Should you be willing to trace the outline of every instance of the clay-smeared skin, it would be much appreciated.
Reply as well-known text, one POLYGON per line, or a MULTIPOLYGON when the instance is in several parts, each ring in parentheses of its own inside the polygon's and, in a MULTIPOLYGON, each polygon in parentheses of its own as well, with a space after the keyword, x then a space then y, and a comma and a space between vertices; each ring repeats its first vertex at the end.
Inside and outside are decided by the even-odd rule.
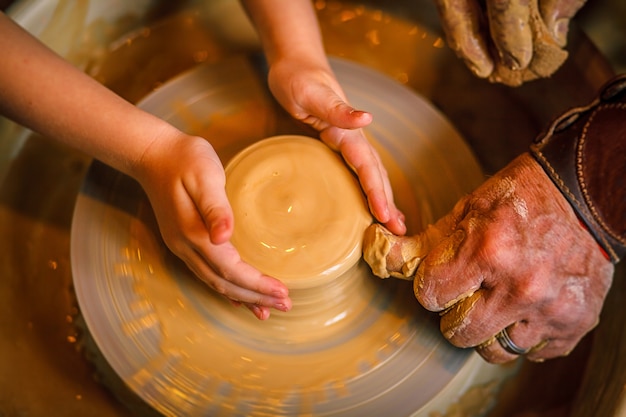
POLYGON ((539 2, 539 9, 542 17, 549 31, 552 35, 557 43, 562 47, 566 46, 567 40, 567 35, 570 21, 583 6, 587 0, 543 0, 539 2))
POLYGON ((364 234, 364 258, 371 268, 374 274, 381 278, 392 277, 409 280, 413 280, 416 271, 424 257, 430 252, 433 246, 445 238, 440 229, 431 225, 421 234, 412 236, 396 236, 379 224, 371 224, 364 234))
POLYGON ((487 0, 483 3, 479 0, 435 0, 437 5, 448 44, 466 64, 476 76, 516 87, 526 81, 549 76, 560 67, 567 56, 567 52, 563 49, 567 42, 567 34, 570 20, 584 4, 586 0, 487 0))
POLYGON ((396 237, 371 225, 364 244, 364 259, 372 265, 371 255, 385 256, 384 260, 376 259, 372 271, 377 274, 414 280, 414 293, 420 304, 428 310, 441 312, 441 333, 453 344, 460 347, 474 347, 487 361, 499 363, 517 358, 494 342, 494 336, 506 327, 511 339, 522 348, 533 348, 527 357, 532 360, 541 360, 568 354, 583 336, 595 326, 613 275, 613 265, 603 255, 593 237, 580 224, 572 208, 530 154, 523 154, 456 204, 452 211, 420 234, 410 237, 396 237))
POLYGON ((488 76, 492 73, 494 64, 488 50, 488 46, 486 41, 487 35, 482 18, 482 12, 477 2, 464 0, 438 0, 436 1, 450 48, 454 50, 458 56, 465 60, 466 65, 471 69, 473 73, 479 77, 484 78, 488 76))
POLYGON ((487 7, 491 36, 499 54, 501 61, 509 68, 518 70, 526 68, 530 62, 533 53, 532 34, 529 20, 530 16, 529 0, 490 0, 487 7))

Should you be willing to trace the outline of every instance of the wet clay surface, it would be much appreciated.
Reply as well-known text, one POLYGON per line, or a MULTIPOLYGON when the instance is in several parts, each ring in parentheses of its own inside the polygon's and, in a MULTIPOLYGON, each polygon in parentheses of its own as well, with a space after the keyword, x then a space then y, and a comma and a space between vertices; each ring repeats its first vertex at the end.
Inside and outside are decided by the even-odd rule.
POLYGON ((339 156, 322 143, 312 138, 301 136, 279 136, 261 141, 241 152, 225 166, 226 178, 226 192, 235 215, 236 227, 231 240, 244 261, 281 280, 291 289, 313 286, 316 280, 327 281, 338 277, 356 264, 361 257, 361 242, 364 230, 373 221, 357 181, 339 156))
MULTIPOLYGON (((1 269, 3 278, 0 305, 0 415, 62 416, 89 415, 115 416, 134 415, 100 384, 91 364, 85 360, 79 327, 75 326, 77 311, 72 291, 69 251, 69 236, 74 202, 90 159, 38 137, 30 137, 12 158, 4 161, 2 185, 0 189, 0 234, 3 240, 1 269)), ((447 49, 436 33, 416 24, 419 12, 412 6, 389 13, 380 11, 377 4, 365 6, 345 6, 332 2, 316 2, 329 53, 364 63, 387 74, 431 99, 453 122, 474 148, 486 171, 493 172, 525 148, 545 122, 565 106, 585 101, 599 82, 590 80, 604 71, 603 64, 590 60, 596 52, 577 37, 572 43, 582 45, 552 81, 541 81, 515 91, 474 79, 447 49)), ((136 101, 161 83, 197 63, 221 59, 233 50, 244 51, 251 49, 251 44, 225 45, 222 38, 209 30, 197 13, 177 12, 165 18, 167 10, 157 13, 157 23, 146 30, 136 23, 127 25, 139 29, 115 43, 87 67, 91 74, 129 100, 136 101)), ((587 357, 588 344, 584 343, 570 358, 524 367, 522 377, 507 389, 507 403, 497 408, 501 415, 568 415, 587 357), (545 399, 538 404, 529 400, 530 392, 543 392, 545 399)), ((13 140, 4 129, 2 142, 13 140)), ((606 326, 613 326, 610 317, 605 316, 606 326)))

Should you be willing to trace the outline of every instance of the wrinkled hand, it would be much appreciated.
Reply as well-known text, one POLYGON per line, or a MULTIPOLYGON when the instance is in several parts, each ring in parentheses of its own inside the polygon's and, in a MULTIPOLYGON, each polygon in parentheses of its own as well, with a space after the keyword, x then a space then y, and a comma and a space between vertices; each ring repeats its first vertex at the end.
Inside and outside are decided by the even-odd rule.
POLYGON ((414 278, 414 292, 419 302, 428 310, 441 312, 440 330, 450 342, 459 347, 473 347, 488 361, 498 363, 514 360, 516 356, 505 350, 494 336, 506 328, 511 340, 519 347, 530 350, 527 358, 537 361, 568 354, 586 333, 597 324, 604 300, 612 281, 613 267, 588 231, 582 227, 572 209, 535 160, 528 154, 523 154, 472 193, 459 201, 451 212, 421 234, 413 237, 396 237, 377 225, 368 229, 365 247, 366 258, 376 275, 414 278))
POLYGON ((371 124, 372 116, 368 113, 356 110, 348 104, 347 99, 330 68, 326 66, 320 68, 316 63, 286 60, 273 63, 269 72, 269 86, 276 99, 293 117, 311 126, 320 132, 320 138, 332 149, 339 152, 347 163, 356 173, 367 197, 369 208, 374 217, 394 233, 401 235, 406 232, 403 214, 396 208, 388 175, 377 152, 366 138, 360 128, 371 124))
POLYGON ((498 60, 510 69, 521 70, 526 69, 533 57, 536 39, 532 32, 532 20, 534 12, 544 24, 547 34, 551 36, 556 45, 562 47, 566 46, 569 22, 584 4, 586 0, 485 0, 435 0, 450 47, 463 59, 475 75, 484 78, 490 76, 498 60), (485 4, 485 10, 480 4, 485 4))
POLYGON ((264 275, 241 260, 237 251, 229 241, 233 230, 233 214, 225 192, 225 174, 220 160, 211 145, 204 138, 188 136, 175 131, 173 136, 167 131, 168 137, 157 138, 137 165, 141 171, 133 175, 141 184, 149 198, 157 219, 163 239, 171 251, 183 260, 194 273, 214 290, 232 301, 235 305, 244 304, 260 319, 268 319, 271 307, 286 312, 292 307, 286 286, 277 279, 264 275))

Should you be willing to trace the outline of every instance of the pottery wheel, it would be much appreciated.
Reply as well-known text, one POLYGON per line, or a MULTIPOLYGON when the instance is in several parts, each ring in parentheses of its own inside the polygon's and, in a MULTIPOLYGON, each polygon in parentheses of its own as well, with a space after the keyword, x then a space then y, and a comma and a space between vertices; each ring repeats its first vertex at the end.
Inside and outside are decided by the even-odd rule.
MULTIPOLYGON (((104 359, 132 391, 164 415, 215 415, 268 416, 306 415, 343 416, 386 415, 392 410, 395 416, 415 415, 445 390, 472 358, 471 351, 455 349, 440 336, 437 316, 424 311, 414 299, 410 282, 376 279, 363 262, 356 268, 360 281, 346 297, 346 309, 332 300, 315 300, 321 313, 330 302, 337 313, 321 324, 312 317, 298 317, 295 305, 294 314, 274 312, 267 322, 256 321, 248 310, 235 308, 195 279, 182 263, 169 253, 162 241, 147 198, 135 181, 95 161, 87 174, 73 217, 71 254, 75 289, 82 315, 104 359)), ((390 175, 398 203, 407 216, 410 234, 449 211, 457 199, 483 181, 480 168, 459 134, 428 102, 398 83, 365 67, 334 58, 331 63, 353 106, 372 112, 375 120, 366 132, 381 154, 390 175)), ((299 129, 285 117, 268 92, 259 62, 244 57, 199 66, 162 86, 138 105, 188 132, 205 136, 214 146, 225 164, 237 152, 258 139, 299 129)))

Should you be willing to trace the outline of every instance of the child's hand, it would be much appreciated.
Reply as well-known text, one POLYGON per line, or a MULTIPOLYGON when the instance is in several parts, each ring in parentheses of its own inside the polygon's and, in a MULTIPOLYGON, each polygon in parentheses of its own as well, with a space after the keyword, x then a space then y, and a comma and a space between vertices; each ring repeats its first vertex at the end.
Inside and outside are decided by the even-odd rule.
POLYGON ((221 164, 211 145, 205 139, 185 135, 167 123, 136 107, 115 94, 65 61, 0 12, 0 46, 4 60, 0 68, 0 112, 46 136, 85 152, 137 180, 147 193, 155 213, 163 239, 172 252, 181 258, 194 273, 212 288, 237 304, 244 304, 260 319, 267 319, 271 307, 285 312, 292 307, 287 288, 278 280, 264 275, 243 261, 229 241, 233 228, 233 216, 224 189, 225 175, 221 164))
POLYGON ((271 307, 286 312, 292 307, 286 286, 278 280, 263 274, 241 260, 237 251, 229 241, 233 230, 233 214, 225 192, 225 174, 221 163, 213 148, 205 139, 186 135, 172 129, 154 141, 135 166, 137 171, 133 176, 138 179, 148 196, 155 213, 163 239, 171 251, 183 260, 196 275, 213 289, 232 301, 234 305, 244 304, 260 319, 268 319, 271 307))
POLYGON ((276 61, 270 68, 269 83, 271 91, 284 108, 295 118, 308 124, 320 132, 321 139, 331 148, 341 153, 345 161, 356 173, 367 197, 370 210, 376 219, 394 233, 401 235, 405 233, 404 216, 395 205, 388 175, 377 152, 365 137, 361 128, 370 124, 373 117, 368 113, 354 109, 347 101, 345 95, 331 70, 328 66, 320 66, 313 62, 302 62, 285 59, 276 61))

